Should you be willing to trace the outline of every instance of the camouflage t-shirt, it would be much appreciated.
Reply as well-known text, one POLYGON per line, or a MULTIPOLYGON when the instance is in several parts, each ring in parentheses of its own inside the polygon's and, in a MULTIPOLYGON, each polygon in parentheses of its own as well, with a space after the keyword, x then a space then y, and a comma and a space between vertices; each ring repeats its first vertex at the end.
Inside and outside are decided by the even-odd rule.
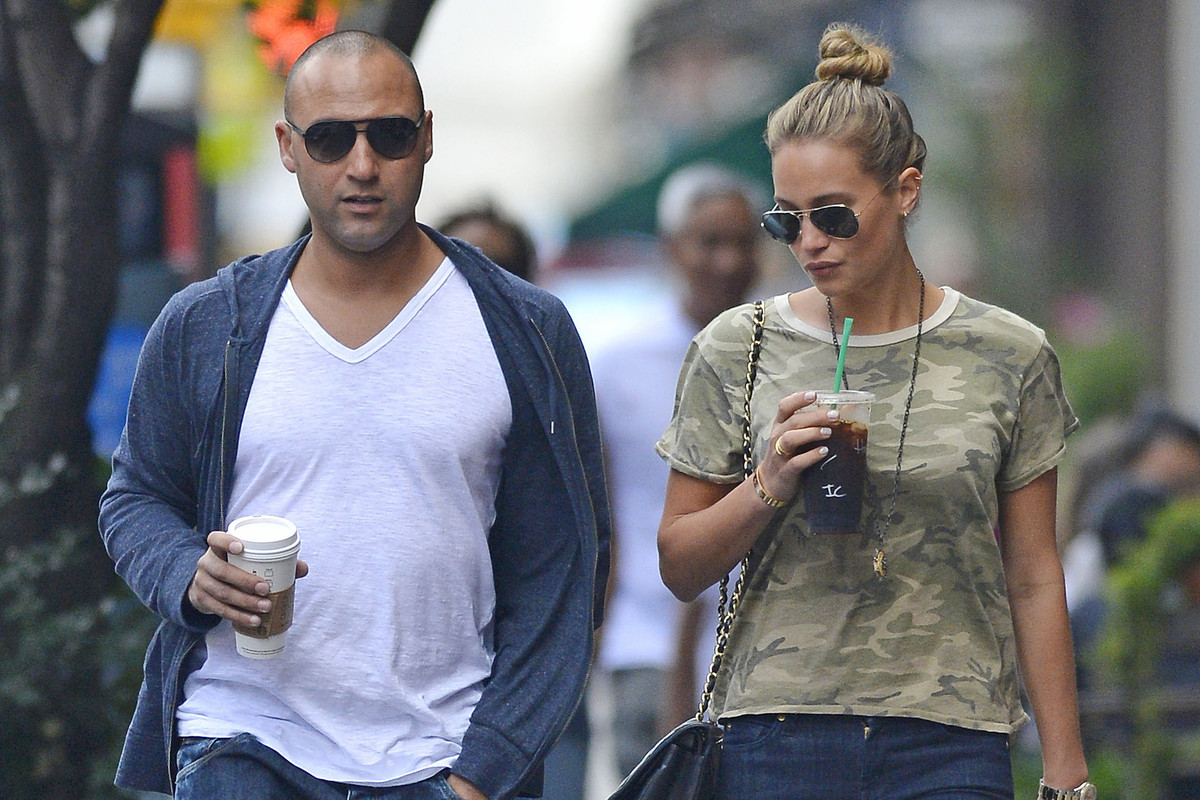
MULTIPOLYGON (((729 651, 712 707, 719 716, 770 713, 823 713, 915 717, 975 729, 1010 733, 1027 720, 1020 703, 1014 637, 998 542, 998 492, 1015 490, 1055 466, 1063 456, 1065 436, 1079 425, 1062 391, 1059 363, 1041 330, 1015 315, 947 290, 943 304, 926 320, 894 515, 883 539, 889 570, 882 580, 873 572, 874 526, 885 519, 891 502, 901 424, 910 381, 917 327, 880 335, 851 337, 844 367, 850 388, 875 392, 867 445, 868 476, 859 535, 808 535, 801 495, 773 520, 752 549, 746 591, 731 634, 729 651)), ((747 353, 753 329, 751 305, 726 311, 695 337, 682 367, 673 419, 656 448, 672 469, 714 483, 736 483, 743 479, 741 427, 747 353)), ((802 323, 782 296, 767 300, 763 343, 751 410, 754 462, 761 461, 780 399, 796 391, 832 388, 837 356, 831 332, 802 323)))

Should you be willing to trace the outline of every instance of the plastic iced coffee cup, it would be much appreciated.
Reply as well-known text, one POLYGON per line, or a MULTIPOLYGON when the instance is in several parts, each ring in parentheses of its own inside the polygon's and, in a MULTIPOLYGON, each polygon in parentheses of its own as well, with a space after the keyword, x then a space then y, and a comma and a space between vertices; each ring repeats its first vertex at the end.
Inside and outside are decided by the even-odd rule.
POLYGON ((858 391, 825 392, 817 391, 815 405, 819 408, 839 410, 839 420, 827 424, 833 433, 823 444, 830 450, 823 460, 806 470, 802 476, 806 516, 810 533, 818 534, 850 534, 859 532, 866 467, 866 448, 871 405, 875 398, 874 393, 858 391))
POLYGON ((228 553, 228 563, 267 580, 271 611, 259 614, 262 623, 254 628, 234 624, 236 649, 239 654, 256 659, 271 659, 282 653, 286 645, 286 632, 291 627, 293 616, 295 570, 300 541, 296 526, 285 518, 266 515, 251 515, 234 520, 228 527, 228 532, 243 544, 243 552, 239 554, 228 553))

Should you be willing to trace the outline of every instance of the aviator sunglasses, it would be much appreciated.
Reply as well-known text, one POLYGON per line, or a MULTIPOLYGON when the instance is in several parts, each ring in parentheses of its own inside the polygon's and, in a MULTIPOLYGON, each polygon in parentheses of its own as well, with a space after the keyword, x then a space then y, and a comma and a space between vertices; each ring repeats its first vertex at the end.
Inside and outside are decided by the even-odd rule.
POLYGON ((854 237, 860 230, 858 218, 886 187, 886 182, 875 195, 871 198, 860 212, 856 212, 846 205, 839 203, 810 209, 796 210, 782 209, 778 204, 771 210, 763 214, 761 225, 772 238, 790 246, 796 241, 800 234, 803 220, 806 216, 816 229, 833 238, 842 239, 849 239, 854 237))
POLYGON ((290 127, 303 138, 306 151, 316 161, 323 163, 333 163, 345 157, 353 148, 359 132, 365 133, 368 143, 379 155, 392 160, 403 159, 412 153, 415 147, 419 130, 425 119, 423 111, 418 122, 405 117, 386 117, 363 120, 337 120, 316 122, 303 131, 289 120, 285 120, 290 127))

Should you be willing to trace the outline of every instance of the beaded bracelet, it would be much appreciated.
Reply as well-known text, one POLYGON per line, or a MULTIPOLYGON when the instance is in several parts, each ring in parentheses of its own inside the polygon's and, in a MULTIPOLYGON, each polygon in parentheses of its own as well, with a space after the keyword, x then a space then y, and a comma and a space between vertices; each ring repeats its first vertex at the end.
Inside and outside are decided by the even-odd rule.
POLYGON ((761 483, 759 475, 758 467, 756 467, 751 476, 752 484, 759 498, 768 506, 775 509, 780 508, 786 505, 786 501, 780 499, 771 494, 761 483))

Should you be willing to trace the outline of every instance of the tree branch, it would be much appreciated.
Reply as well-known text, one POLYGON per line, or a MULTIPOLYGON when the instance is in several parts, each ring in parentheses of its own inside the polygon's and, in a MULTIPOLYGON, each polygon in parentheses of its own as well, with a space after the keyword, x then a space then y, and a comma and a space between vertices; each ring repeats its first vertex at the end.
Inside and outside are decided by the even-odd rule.
POLYGON ((41 149, 29 118, 29 113, 20 91, 11 91, 9 85, 0 85, 0 373, 0 386, 12 379, 24 362, 39 306, 45 239, 45 183, 41 149))
POLYGON ((128 111, 131 97, 143 54, 151 40, 155 22, 166 0, 117 0, 114 10, 114 25, 105 60, 92 75, 83 110, 83 132, 88 144, 87 149, 106 149, 110 143, 99 140, 106 135, 114 142, 121 123, 128 111))
POLYGON ((388 6, 387 13, 380 34, 393 43, 406 53, 411 54, 435 0, 393 0, 388 6))
POLYGON ((12 47, 14 65, 40 138, 53 152, 76 140, 79 130, 78 99, 92 65, 74 38, 70 15, 63 0, 3 0, 10 28, 6 33, 7 44, 12 47))

